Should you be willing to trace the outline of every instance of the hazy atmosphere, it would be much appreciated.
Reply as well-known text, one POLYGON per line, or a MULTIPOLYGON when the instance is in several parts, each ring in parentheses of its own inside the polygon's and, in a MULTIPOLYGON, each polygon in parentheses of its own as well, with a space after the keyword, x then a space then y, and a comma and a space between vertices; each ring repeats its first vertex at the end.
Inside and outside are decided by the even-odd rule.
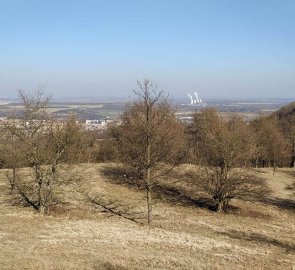
POLYGON ((0 5, 0 73, 0 96, 15 97, 18 89, 33 90, 39 83, 46 84, 46 92, 56 97, 80 96, 127 97, 132 89, 136 88, 136 80, 146 78, 156 81, 159 86, 174 97, 186 97, 187 92, 196 90, 203 98, 295 98, 295 26, 295 2, 291 0, 232 1, 228 0, 194 1, 157 0, 101 1, 67 1, 1 0, 0 5))
POLYGON ((0 270, 278 270, 295 270, 295 17, 295 0, 44 0, 0 0, 0 270))

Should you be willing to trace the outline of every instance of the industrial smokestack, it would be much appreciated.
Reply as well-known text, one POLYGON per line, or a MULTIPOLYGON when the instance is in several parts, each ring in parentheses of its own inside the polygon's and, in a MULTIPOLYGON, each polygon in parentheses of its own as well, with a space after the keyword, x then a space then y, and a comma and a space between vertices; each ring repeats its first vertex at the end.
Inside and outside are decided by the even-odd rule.
POLYGON ((197 93, 195 90, 194 94, 195 98, 195 103, 199 103, 200 101, 197 93))
POLYGON ((191 94, 188 94, 189 99, 190 97, 191 103, 189 104, 194 104, 194 100, 191 94))
POLYGON ((199 105, 197 106, 201 105, 200 103, 202 103, 203 106, 206 103, 203 103, 203 100, 199 97, 197 92, 195 90, 194 93, 191 95, 192 94, 188 93, 188 98, 189 96, 191 103, 190 101, 190 105, 199 105))

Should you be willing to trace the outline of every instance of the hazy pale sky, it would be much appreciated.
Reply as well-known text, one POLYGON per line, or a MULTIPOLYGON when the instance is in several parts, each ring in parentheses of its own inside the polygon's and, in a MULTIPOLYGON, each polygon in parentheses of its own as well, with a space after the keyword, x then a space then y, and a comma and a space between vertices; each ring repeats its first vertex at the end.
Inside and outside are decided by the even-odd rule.
POLYGON ((149 78, 155 80, 161 88, 175 97, 185 97, 187 93, 197 90, 203 98, 222 97, 268 97, 295 98, 295 0, 120 0, 57 0, 0 0, 0 95, 13 97, 18 89, 34 90, 39 83, 46 83, 46 92, 56 97, 73 96, 128 96, 131 90, 135 88, 137 79, 149 78))

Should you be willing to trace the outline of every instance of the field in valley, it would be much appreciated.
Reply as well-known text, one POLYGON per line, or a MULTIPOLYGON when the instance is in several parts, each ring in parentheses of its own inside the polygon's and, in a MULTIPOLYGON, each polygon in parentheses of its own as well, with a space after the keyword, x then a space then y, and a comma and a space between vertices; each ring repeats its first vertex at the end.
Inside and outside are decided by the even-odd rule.
POLYGON ((82 166, 83 180, 72 184, 64 190, 63 203, 54 209, 50 216, 41 216, 32 209, 20 206, 10 194, 9 187, 5 180, 5 169, 0 172, 0 269, 106 269, 110 270, 141 269, 287 269, 295 269, 295 202, 290 191, 285 189, 286 185, 292 183, 295 179, 291 174, 292 170, 279 169, 273 177, 271 169, 260 169, 255 172, 266 178, 273 191, 272 196, 267 202, 252 203, 237 200, 233 202, 234 206, 228 214, 218 214, 203 206, 174 199, 157 199, 154 207, 155 217, 153 228, 149 229, 144 219, 134 222, 123 217, 111 215, 102 211, 87 199, 87 195, 104 194, 127 205, 131 205, 138 212, 145 212, 145 193, 140 190, 116 183, 108 177, 105 172, 111 164, 88 164, 82 166))

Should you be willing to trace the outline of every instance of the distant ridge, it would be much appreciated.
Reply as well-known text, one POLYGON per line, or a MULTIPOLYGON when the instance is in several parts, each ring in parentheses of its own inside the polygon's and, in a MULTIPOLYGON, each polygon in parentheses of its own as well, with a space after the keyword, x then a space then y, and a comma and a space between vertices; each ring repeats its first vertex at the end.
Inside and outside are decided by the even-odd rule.
POLYGON ((128 98, 120 97, 102 97, 96 96, 98 97, 56 97, 58 98, 53 97, 52 102, 59 102, 76 103, 74 102, 81 103, 124 103, 128 101, 128 98))

